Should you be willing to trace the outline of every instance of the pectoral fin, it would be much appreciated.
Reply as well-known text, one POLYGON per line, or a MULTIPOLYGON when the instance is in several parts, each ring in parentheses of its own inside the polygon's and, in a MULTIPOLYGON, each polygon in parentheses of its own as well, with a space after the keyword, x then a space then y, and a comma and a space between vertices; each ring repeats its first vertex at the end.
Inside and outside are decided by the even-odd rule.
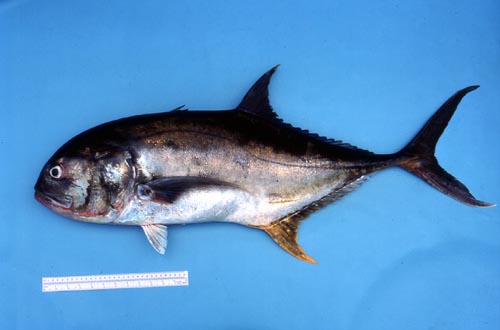
POLYGON ((215 186, 235 187, 233 184, 212 178, 189 176, 178 176, 174 177, 168 177, 156 179, 144 184, 139 185, 137 188, 138 197, 143 200, 150 200, 159 203, 167 203, 172 204, 183 194, 191 190, 204 187, 215 186))
POLYGON ((165 252, 167 244, 167 226, 159 224, 150 224, 148 225, 143 225, 141 226, 148 240, 155 250, 159 253, 163 255, 165 252))
POLYGON ((298 228, 301 220, 297 220, 295 216, 289 216, 265 226, 257 227, 267 232, 277 244, 293 256, 299 259, 313 264, 318 264, 313 258, 306 254, 297 241, 298 228))

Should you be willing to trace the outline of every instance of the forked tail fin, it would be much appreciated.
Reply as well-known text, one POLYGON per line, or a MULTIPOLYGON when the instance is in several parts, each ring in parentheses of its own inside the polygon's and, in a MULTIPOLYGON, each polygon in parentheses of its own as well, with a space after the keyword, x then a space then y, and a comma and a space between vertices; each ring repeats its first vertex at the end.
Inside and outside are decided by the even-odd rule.
POLYGON ((399 165, 422 179, 443 193, 467 205, 481 207, 488 207, 496 205, 477 200, 469 191, 466 186, 444 170, 439 164, 434 154, 437 143, 440 137, 463 97, 468 93, 478 88, 480 86, 470 86, 459 91, 452 96, 439 108, 407 146, 398 153, 404 160, 399 165))

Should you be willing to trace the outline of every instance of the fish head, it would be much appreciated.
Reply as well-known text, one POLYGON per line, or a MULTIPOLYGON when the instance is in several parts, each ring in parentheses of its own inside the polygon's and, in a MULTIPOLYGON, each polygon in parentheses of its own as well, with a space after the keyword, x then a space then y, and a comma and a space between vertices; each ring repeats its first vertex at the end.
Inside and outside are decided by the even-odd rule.
POLYGON ((81 221, 101 223, 108 223, 117 218, 126 204, 132 197, 134 188, 135 170, 131 156, 128 151, 109 148, 97 150, 87 147, 78 148, 70 144, 62 147, 52 156, 42 169, 35 185, 35 198, 42 204, 53 211, 67 217, 81 221))

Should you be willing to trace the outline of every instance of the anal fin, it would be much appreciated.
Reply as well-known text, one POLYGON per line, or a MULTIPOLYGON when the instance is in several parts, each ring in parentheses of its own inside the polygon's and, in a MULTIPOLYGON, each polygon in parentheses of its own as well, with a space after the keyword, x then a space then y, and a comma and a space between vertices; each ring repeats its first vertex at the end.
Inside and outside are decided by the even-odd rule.
POLYGON ((311 256, 307 255, 297 241, 298 229, 300 222, 297 218, 292 215, 284 218, 280 220, 274 222, 268 225, 257 227, 263 230, 282 248, 290 254, 300 260, 308 262, 314 264, 318 264, 311 256))
POLYGON ((255 226, 255 227, 263 230, 281 247, 293 256, 299 259, 314 264, 318 264, 315 260, 304 252, 304 251, 297 242, 298 230, 301 221, 307 218, 312 213, 331 203, 333 203, 361 185, 369 176, 361 176, 347 183, 341 188, 334 191, 290 214, 281 219, 264 226, 255 226))
POLYGON ((167 242, 167 226, 159 224, 150 224, 146 225, 141 226, 149 242, 157 252, 163 255, 165 253, 167 242))

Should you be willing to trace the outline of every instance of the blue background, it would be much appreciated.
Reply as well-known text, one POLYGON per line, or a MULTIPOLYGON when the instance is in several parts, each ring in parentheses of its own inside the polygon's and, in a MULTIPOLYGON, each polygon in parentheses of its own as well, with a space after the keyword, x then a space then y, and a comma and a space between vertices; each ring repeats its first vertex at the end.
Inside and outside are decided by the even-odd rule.
POLYGON ((265 233, 231 224, 210 224, 170 227, 167 255, 162 256, 153 251, 140 229, 93 225, 66 220, 38 204, 33 197, 33 185, 43 164, 60 145, 80 131, 106 121, 135 114, 168 110, 185 103, 190 109, 222 109, 235 107, 254 80, 275 64, 282 64, 271 84, 271 102, 282 118, 295 125, 381 153, 396 151, 405 144, 445 99, 460 88, 476 83, 483 86, 466 97, 439 143, 437 154, 442 166, 464 182, 479 199, 500 203, 499 149, 500 131, 500 5, 498 1, 276 1, 0 1, 0 146, 1 150, 0 193, 0 329, 158 329, 500 329, 500 208, 478 209, 461 205, 400 169, 384 170, 343 200, 312 215, 301 227, 299 242, 320 264, 316 266, 298 261, 279 249, 265 233), (163 271, 189 270, 190 287, 41 294, 41 276, 163 271))

